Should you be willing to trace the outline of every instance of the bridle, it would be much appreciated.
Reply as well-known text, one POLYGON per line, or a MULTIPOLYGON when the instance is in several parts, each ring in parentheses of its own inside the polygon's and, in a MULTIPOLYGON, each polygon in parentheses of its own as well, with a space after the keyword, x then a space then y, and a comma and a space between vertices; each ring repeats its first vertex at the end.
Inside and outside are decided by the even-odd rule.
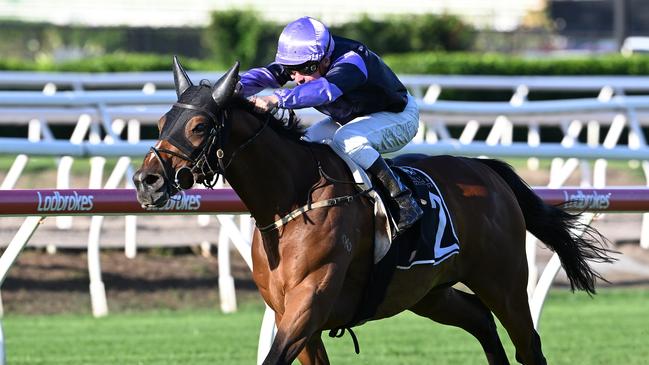
MULTIPOLYGON (((237 154, 249 146, 266 128, 270 123, 273 117, 271 113, 266 113, 266 119, 257 131, 230 154, 229 159, 225 160, 225 154, 223 150, 227 134, 225 122, 230 109, 224 108, 216 115, 208 109, 196 105, 177 102, 172 105, 179 108, 197 111, 206 115, 210 118, 212 127, 207 138, 196 157, 192 158, 190 154, 168 150, 169 149, 151 147, 149 153, 153 153, 163 167, 165 178, 169 183, 167 186, 178 191, 189 189, 194 183, 193 175, 199 171, 206 176, 202 182, 206 188, 212 189, 219 176, 224 174, 226 170, 234 160, 237 154), (183 167, 174 173, 170 164, 161 156, 161 152, 180 158, 190 163, 192 167, 183 167), (209 161, 209 155, 215 148, 218 165, 213 167, 209 161), (189 175, 191 179, 189 183, 185 184, 181 183, 189 175)), ((304 213, 314 209, 339 205, 349 203, 357 198, 368 194, 372 189, 360 191, 354 194, 337 197, 315 202, 311 201, 312 191, 321 186, 315 185, 308 195, 308 203, 270 224, 256 227, 263 233, 276 230, 304 213)), ((320 175, 330 182, 356 184, 356 182, 340 181, 328 176, 324 171, 319 161, 313 156, 317 164, 320 175)), ((179 146, 166 136, 160 139, 165 140, 175 147, 181 152, 185 147, 179 146)), ((170 191, 170 196, 175 192, 170 191)))
POLYGON ((189 189, 194 183, 193 175, 201 172, 204 176, 202 183, 207 189, 213 189, 220 175, 223 175, 238 153, 252 143, 263 131, 269 125, 271 117, 270 113, 259 130, 233 151, 226 163, 223 149, 227 137, 225 121, 229 113, 229 109, 224 109, 217 115, 202 106, 177 102, 172 105, 179 108, 197 111, 209 117, 211 126, 208 136, 199 153, 193 159, 190 155, 180 152, 184 149, 168 138, 161 138, 175 147, 179 152, 163 148, 151 147, 149 153, 153 153, 163 168, 164 176, 169 183, 169 189, 174 189, 178 191, 189 189), (185 166, 173 172, 171 164, 161 156, 161 152, 180 158, 190 163, 190 167, 185 166), (217 166, 212 166, 209 161, 210 152, 216 148, 217 166), (191 177, 191 181, 187 184, 183 182, 191 177))
MULTIPOLYGON (((194 184, 193 175, 197 171, 201 172, 211 179, 205 178, 202 183, 205 187, 212 189, 219 176, 223 174, 233 161, 237 154, 250 145, 266 128, 270 124, 272 113, 266 113, 266 119, 260 128, 250 137, 233 151, 226 163, 223 150, 226 134, 224 130, 226 126, 225 121, 229 112, 229 109, 222 109, 218 116, 207 109, 200 106, 176 102, 173 106, 184 109, 194 110, 205 114, 210 118, 212 126, 207 139, 198 155, 194 158, 188 155, 162 148, 151 147, 150 151, 154 154, 163 167, 166 180, 172 183, 170 187, 179 191, 188 189, 194 184), (161 156, 159 152, 163 152, 178 157, 191 163, 192 167, 184 167, 175 172, 175 176, 172 181, 170 171, 171 167, 161 156), (208 157, 210 153, 215 147, 218 165, 214 168, 210 165, 208 157), (191 184, 183 185, 181 181, 183 179, 182 174, 191 174, 191 184)), ((308 195, 308 203, 270 224, 263 226, 257 225, 258 229, 263 233, 275 230, 308 211, 319 208, 328 207, 349 203, 359 197, 367 195, 372 189, 363 190, 351 195, 347 195, 316 202, 311 201, 311 192, 321 186, 315 185, 308 195)), ((324 171, 319 161, 313 156, 317 164, 320 175, 330 182, 356 184, 354 181, 339 181, 327 175, 324 171)), ((166 140, 180 151, 184 149, 167 138, 160 138, 166 140)))

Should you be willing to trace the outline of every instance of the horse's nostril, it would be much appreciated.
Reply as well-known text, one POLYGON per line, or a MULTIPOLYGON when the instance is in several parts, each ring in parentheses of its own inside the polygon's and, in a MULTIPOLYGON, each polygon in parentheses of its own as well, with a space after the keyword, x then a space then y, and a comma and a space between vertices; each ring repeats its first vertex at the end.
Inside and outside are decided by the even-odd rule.
POLYGON ((143 183, 146 185, 153 185, 160 179, 160 175, 154 174, 149 174, 143 179, 143 183))

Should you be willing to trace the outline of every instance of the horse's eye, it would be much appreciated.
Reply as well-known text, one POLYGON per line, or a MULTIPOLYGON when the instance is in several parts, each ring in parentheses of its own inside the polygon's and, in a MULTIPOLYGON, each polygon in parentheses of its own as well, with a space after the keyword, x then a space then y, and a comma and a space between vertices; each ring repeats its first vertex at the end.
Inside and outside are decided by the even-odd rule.
POLYGON ((207 129, 207 125, 204 123, 200 123, 195 126, 192 131, 195 134, 201 134, 205 133, 207 129))

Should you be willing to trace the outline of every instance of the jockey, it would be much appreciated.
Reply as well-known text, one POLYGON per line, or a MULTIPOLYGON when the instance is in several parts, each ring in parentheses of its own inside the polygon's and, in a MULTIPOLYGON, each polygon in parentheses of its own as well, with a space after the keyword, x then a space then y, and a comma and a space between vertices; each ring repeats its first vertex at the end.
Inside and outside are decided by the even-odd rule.
POLYGON ((288 24, 280 35, 275 61, 266 67, 254 68, 241 75, 243 95, 250 98, 259 112, 270 111, 275 113, 279 110, 312 107, 329 116, 307 129, 304 139, 315 142, 327 143, 318 137, 319 131, 335 130, 329 144, 339 156, 346 155, 370 174, 390 196, 400 211, 397 226, 398 233, 411 226, 422 216, 423 212, 409 190, 388 166, 380 154, 398 150, 408 143, 417 133, 419 116, 418 107, 415 100, 393 72, 378 56, 361 43, 332 35, 324 24, 310 17, 303 17, 288 24), (251 96, 268 87, 277 89, 272 95, 261 97, 251 96), (290 90, 280 88, 291 79, 298 85, 290 90))

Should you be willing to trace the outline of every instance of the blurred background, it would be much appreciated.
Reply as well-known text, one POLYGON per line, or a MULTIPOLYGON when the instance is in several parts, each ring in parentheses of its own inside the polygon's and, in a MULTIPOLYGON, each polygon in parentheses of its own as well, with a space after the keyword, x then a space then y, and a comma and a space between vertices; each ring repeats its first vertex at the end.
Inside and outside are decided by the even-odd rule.
MULTIPOLYGON (((273 61, 279 34, 287 22, 306 15, 321 19, 338 35, 359 40, 383 57, 420 103, 420 132, 411 145, 431 154, 446 153, 504 158, 533 186, 596 188, 618 187, 647 188, 649 180, 649 0, 376 0, 372 1, 234 0, 0 0, 0 189, 132 188, 131 176, 158 135, 157 121, 176 99, 171 71, 172 55, 178 55, 194 81, 204 78, 214 81, 238 59, 243 69, 265 65, 273 61)), ((4 344, 11 364, 248 364, 254 362, 264 306, 251 279, 250 269, 233 246, 250 240, 251 220, 246 216, 167 216, 53 217, 43 221, 1 284, 0 314, 5 313, 6 344, 0 331, 0 353, 4 344)), ((566 278, 560 273, 549 296, 541 332, 549 364, 644 364, 649 356, 647 341, 649 322, 649 213, 599 214, 593 223, 622 254, 617 264, 597 266, 607 280, 596 299, 568 292, 566 278)), ((468 334, 405 314, 385 322, 371 323, 358 329, 363 353, 352 358, 349 340, 326 341, 333 364, 407 364, 423 362, 472 364, 485 362, 480 346, 468 334)), ((534 240, 528 241, 533 283, 553 253, 534 240)), ((4 249, 27 219, 3 216, 0 200, 0 251, 4 249)), ((322 117, 311 109, 301 114, 306 124, 322 117)), ((501 331, 508 354, 514 359, 513 347, 501 331)))
MULTIPOLYGON (((302 1, 220 0, 153 1, 142 0, 91 1, 71 0, 0 0, 0 69, 74 70, 79 71, 155 70, 168 68, 168 57, 158 58, 154 55, 177 54, 197 61, 196 66, 205 69, 222 69, 238 58, 245 67, 266 64, 273 57, 278 34, 286 23, 305 14, 318 18, 333 28, 337 34, 362 40, 381 55, 406 55, 430 59, 430 54, 449 52, 493 53, 489 59, 492 63, 513 55, 524 58, 537 56, 554 57, 619 54, 627 41, 626 54, 649 51, 646 40, 634 38, 649 35, 649 2, 638 0, 508 0, 496 1, 448 0, 395 2, 386 0, 374 1, 354 1, 331 0, 321 6, 302 1)), ((409 72, 466 73, 488 73, 519 72, 506 67, 483 70, 478 66, 456 65, 452 68, 429 62, 409 64, 409 72)), ((567 66, 552 72, 579 73, 567 66)), ((616 72, 640 72, 619 68, 616 72)))

